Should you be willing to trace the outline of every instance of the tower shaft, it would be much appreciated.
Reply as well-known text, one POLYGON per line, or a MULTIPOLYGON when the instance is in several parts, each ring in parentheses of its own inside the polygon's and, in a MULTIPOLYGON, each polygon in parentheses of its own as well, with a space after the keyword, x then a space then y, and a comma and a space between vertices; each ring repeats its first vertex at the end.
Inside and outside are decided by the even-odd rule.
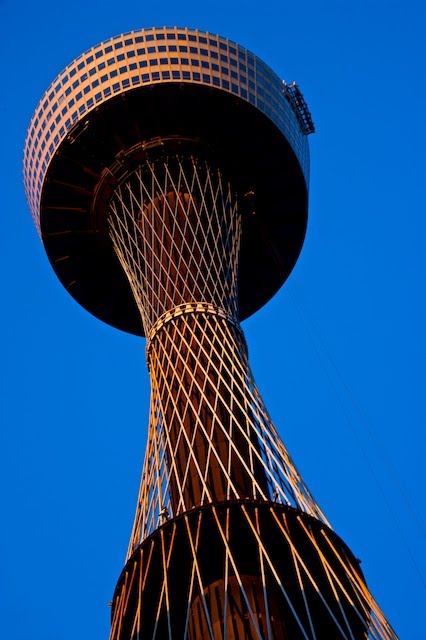
POLYGON ((284 448, 269 418, 249 368, 246 343, 238 321, 237 292, 241 222, 237 195, 219 170, 202 158, 166 154, 137 167, 118 187, 111 201, 108 221, 113 244, 134 293, 148 339, 147 358, 151 381, 151 403, 148 442, 136 517, 129 553, 164 521, 164 516, 173 517, 199 506, 227 500, 249 499, 270 500, 274 496, 282 502, 324 519, 284 448))
POLYGON ((140 312, 147 338, 147 359, 151 382, 151 402, 148 441, 136 514, 126 565, 115 591, 111 640, 162 638, 232 640, 366 639, 374 610, 357 562, 343 542, 330 530, 321 511, 304 484, 268 416, 249 367, 245 340, 238 322, 237 289, 242 214, 238 208, 239 196, 219 169, 202 157, 166 149, 132 169, 116 188, 109 207, 108 224, 113 245, 126 274, 140 312))

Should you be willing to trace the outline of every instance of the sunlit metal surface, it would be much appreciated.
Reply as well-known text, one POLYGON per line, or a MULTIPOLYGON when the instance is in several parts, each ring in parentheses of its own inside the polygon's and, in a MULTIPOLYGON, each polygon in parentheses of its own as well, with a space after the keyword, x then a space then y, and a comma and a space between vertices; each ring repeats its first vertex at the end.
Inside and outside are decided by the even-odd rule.
POLYGON ((142 164, 121 182, 111 199, 108 219, 112 242, 132 288, 148 338, 147 359, 152 386, 149 431, 137 509, 125 567, 114 596, 111 640, 130 638, 188 638, 269 639, 396 638, 367 589, 356 558, 330 528, 295 467, 265 409, 249 367, 246 344, 238 321, 237 286, 241 220, 231 184, 205 161, 171 153, 166 162, 142 164), (155 602, 155 615, 142 615, 155 602))

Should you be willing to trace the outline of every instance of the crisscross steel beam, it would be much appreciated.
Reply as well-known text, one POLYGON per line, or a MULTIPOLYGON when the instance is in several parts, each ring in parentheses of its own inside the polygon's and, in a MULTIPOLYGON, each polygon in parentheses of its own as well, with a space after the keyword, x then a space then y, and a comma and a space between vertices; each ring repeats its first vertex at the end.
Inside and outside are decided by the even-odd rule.
MULTIPOLYGON (((247 346, 238 319, 238 269, 242 227, 237 195, 219 169, 196 157, 170 154, 137 166, 118 187, 111 200, 108 220, 111 239, 134 294, 148 340, 146 350, 151 382, 151 402, 148 440, 135 519, 128 552, 128 566, 140 565, 142 574, 152 571, 138 553, 148 545, 158 546, 160 556, 155 622, 152 628, 145 624, 144 638, 211 638, 296 639, 311 640, 338 638, 352 640, 395 637, 383 620, 348 549, 335 536, 298 472, 267 413, 248 364, 247 346), (206 512, 199 509, 210 509, 212 533, 222 569, 213 581, 205 561, 206 512), (265 520, 252 505, 269 505, 274 529, 293 577, 285 577, 276 546, 268 546, 265 520), (244 526, 256 559, 256 569, 238 555, 232 539, 244 526), (172 605, 174 582, 186 584, 185 615, 178 621, 172 605), (188 572, 186 579, 174 573, 175 557, 187 552, 188 572), (185 527, 178 536, 173 528, 168 538, 165 532, 183 516, 185 527), (223 521, 215 505, 230 504, 223 521), (195 529, 190 515, 195 509, 199 515, 195 529)), ((138 623, 144 619, 144 586, 136 590, 125 576, 117 587, 112 640, 128 640, 116 618, 124 618, 126 629, 136 628, 131 608, 123 604, 126 593, 133 590, 138 601, 138 623)))

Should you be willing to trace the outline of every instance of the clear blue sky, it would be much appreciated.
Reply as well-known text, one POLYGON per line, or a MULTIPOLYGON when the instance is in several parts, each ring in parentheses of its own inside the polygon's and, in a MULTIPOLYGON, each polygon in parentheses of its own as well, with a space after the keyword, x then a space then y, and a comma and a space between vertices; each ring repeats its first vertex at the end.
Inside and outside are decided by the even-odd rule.
POLYGON ((334 529, 360 558, 369 586, 402 640, 425 640, 424 608, 426 592, 425 531, 425 250, 425 3, 420 1, 296 2, 278 1, 154 2, 35 2, 0 1, 2 228, 0 253, 2 362, 0 388, 1 579, 0 584, 1 635, 8 640, 106 640, 109 629, 109 602, 123 563, 134 512, 145 445, 149 395, 143 340, 118 332, 90 316, 73 301, 55 278, 32 223, 24 197, 21 174, 22 150, 29 120, 40 97, 55 76, 77 55, 106 38, 136 28, 174 24, 218 32, 257 53, 287 82, 298 81, 312 111, 317 133, 311 137, 310 221, 305 247, 289 282, 264 309, 243 324, 249 346, 251 365, 267 406, 291 454, 334 529))

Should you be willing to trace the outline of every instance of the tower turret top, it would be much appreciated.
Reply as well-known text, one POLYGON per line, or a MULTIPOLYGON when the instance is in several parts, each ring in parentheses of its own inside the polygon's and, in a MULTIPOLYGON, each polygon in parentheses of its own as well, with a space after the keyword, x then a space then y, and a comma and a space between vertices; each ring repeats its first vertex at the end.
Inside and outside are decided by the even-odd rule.
POLYGON ((92 48, 72 62, 53 82, 40 101, 29 126, 24 155, 24 183, 29 206, 53 267, 61 281, 78 302, 95 315, 114 326, 136 333, 143 332, 132 298, 110 245, 100 211, 104 209, 99 197, 100 184, 103 200, 112 195, 118 180, 142 153, 146 159, 154 138, 161 147, 162 138, 193 139, 198 153, 202 146, 229 180, 236 194, 243 221, 241 260, 238 285, 240 318, 247 317, 265 303, 281 286, 294 266, 302 245, 306 229, 309 158, 306 129, 288 97, 287 86, 265 63, 244 48, 222 37, 190 29, 165 27, 135 31, 115 37, 92 48))

